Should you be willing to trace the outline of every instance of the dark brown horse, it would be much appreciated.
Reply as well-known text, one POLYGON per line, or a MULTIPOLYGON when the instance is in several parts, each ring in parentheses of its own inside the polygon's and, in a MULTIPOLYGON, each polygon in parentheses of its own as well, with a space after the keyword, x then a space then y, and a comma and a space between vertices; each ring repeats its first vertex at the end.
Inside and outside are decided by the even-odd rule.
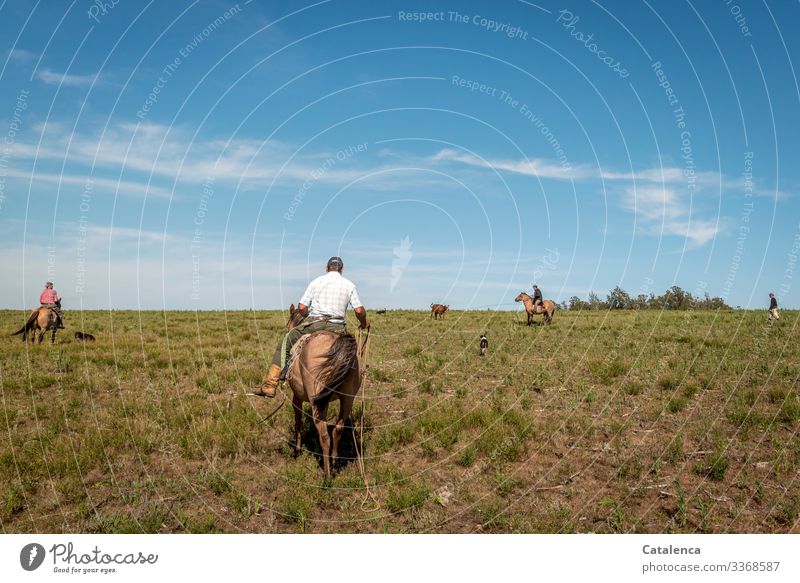
POLYGON ((30 333, 31 341, 35 343, 36 333, 39 332, 39 343, 41 343, 45 334, 48 330, 52 330, 51 343, 55 343, 56 334, 59 320, 55 311, 50 308, 45 307, 41 307, 32 311, 24 326, 11 335, 23 334, 23 342, 27 341, 28 334, 30 333))
MULTIPOLYGON (((339 443, 347 420, 351 412, 354 399, 360 388, 361 380, 357 341, 350 333, 340 334, 322 330, 303 336, 293 347, 287 378, 293 393, 292 402, 295 414, 295 452, 300 453, 303 406, 304 401, 311 403, 311 416, 318 433, 322 452, 324 472, 327 478, 331 478, 331 469, 336 464, 339 453, 339 443), (339 399, 339 411, 334 425, 332 447, 328 432, 327 411, 329 402, 339 399)), ((302 323, 303 316, 291 305, 287 331, 302 323)))
POLYGON ((555 309, 555 303, 549 300, 545 300, 539 305, 535 305, 532 297, 522 291, 515 299, 515 302, 523 301, 527 315, 527 325, 530 326, 532 324, 534 315, 543 315, 543 324, 546 325, 551 323, 555 309))

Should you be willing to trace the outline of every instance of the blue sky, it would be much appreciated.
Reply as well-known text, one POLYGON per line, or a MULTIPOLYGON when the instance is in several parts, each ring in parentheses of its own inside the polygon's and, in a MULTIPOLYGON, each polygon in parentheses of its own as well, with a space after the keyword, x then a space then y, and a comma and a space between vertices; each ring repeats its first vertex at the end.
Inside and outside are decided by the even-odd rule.
POLYGON ((0 260, 5 276, 0 291, 1 307, 31 307, 44 281, 52 278, 69 308, 279 308, 294 303, 331 254, 340 254, 367 307, 425 307, 437 301, 459 308, 511 307, 515 295, 536 279, 550 299, 563 300, 620 285, 633 293, 662 291, 675 283, 692 292, 724 296, 729 304, 762 309, 773 290, 784 307, 800 307, 800 283, 793 282, 800 237, 800 174, 797 163, 800 96, 794 64, 800 62, 794 29, 800 20, 798 3, 494 2, 120 2, 0 1, 0 260))

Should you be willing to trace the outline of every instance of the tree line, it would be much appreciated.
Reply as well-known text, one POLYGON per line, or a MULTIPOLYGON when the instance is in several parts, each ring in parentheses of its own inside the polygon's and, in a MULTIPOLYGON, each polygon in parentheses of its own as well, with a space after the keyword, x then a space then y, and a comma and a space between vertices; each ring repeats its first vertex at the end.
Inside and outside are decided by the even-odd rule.
POLYGON ((621 309, 635 310, 640 309, 677 310, 708 310, 731 309, 721 297, 711 297, 707 292, 701 297, 686 291, 676 285, 667 289, 663 295, 656 295, 652 293, 633 296, 619 286, 609 291, 604 300, 596 292, 590 292, 586 301, 574 295, 567 301, 561 301, 561 308, 568 310, 598 310, 621 309))

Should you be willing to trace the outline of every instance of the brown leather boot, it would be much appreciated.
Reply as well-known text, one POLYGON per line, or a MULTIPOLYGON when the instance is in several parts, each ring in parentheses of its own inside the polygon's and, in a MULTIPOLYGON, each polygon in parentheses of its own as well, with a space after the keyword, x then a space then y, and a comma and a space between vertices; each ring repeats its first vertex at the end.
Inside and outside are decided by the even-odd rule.
POLYGON ((253 391, 254 395, 272 398, 275 396, 281 371, 280 366, 271 363, 268 373, 267 379, 263 385, 253 391))

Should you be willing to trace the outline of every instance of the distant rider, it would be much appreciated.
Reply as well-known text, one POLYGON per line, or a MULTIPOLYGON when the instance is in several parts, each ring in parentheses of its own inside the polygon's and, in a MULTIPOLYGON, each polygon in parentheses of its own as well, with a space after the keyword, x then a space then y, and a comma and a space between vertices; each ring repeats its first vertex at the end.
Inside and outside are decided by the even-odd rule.
POLYGON ((534 306, 541 305, 543 304, 543 298, 542 293, 537 284, 532 284, 533 290, 533 294, 534 306))
POLYGON ((64 328, 63 323, 63 314, 61 308, 61 299, 56 290, 54 290, 52 282, 48 281, 45 285, 45 288, 40 295, 40 301, 41 307, 45 307, 54 311, 58 318, 58 328, 64 328))
POLYGON ((778 310, 778 305, 774 293, 769 294, 770 299, 769 316, 770 322, 773 318, 777 321, 781 320, 778 310))
POLYGON ((361 304, 354 284, 342 276, 343 262, 340 257, 331 257, 328 261, 325 275, 318 277, 311 282, 299 302, 298 311, 304 316, 304 320, 297 326, 288 332, 276 348, 265 384, 255 390, 254 394, 259 396, 274 397, 279 381, 285 380, 287 363, 292 347, 302 335, 324 330, 340 334, 345 333, 345 315, 348 305, 352 306, 361 328, 365 329, 369 326, 366 310, 361 304))

